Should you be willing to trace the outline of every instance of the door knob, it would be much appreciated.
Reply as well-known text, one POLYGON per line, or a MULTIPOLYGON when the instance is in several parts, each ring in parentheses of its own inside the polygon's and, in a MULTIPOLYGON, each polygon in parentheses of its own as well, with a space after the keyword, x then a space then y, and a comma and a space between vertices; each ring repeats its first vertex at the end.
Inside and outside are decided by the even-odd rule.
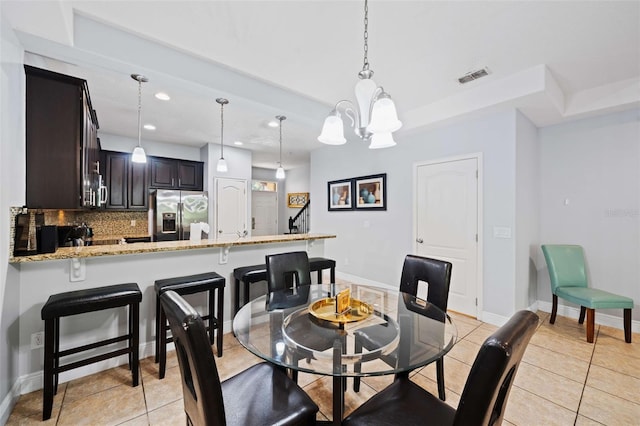
POLYGON ((416 242, 422 244, 424 242, 422 238, 418 238, 417 237, 416 242))

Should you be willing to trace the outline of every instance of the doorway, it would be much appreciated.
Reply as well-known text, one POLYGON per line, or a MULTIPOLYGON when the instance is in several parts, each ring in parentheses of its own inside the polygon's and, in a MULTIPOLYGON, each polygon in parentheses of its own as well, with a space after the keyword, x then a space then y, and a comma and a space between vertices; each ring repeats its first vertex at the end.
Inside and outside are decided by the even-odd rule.
POLYGON ((277 192, 256 191, 252 191, 252 236, 274 235, 278 234, 278 209, 277 200, 278 202, 277 192))
POLYGON ((479 172, 480 154, 471 157, 448 159, 415 165, 415 216, 414 223, 415 235, 414 250, 417 255, 448 261, 453 265, 448 305, 448 309, 478 318, 481 311, 482 282, 479 265, 479 237, 478 232, 480 220, 479 197, 479 172))

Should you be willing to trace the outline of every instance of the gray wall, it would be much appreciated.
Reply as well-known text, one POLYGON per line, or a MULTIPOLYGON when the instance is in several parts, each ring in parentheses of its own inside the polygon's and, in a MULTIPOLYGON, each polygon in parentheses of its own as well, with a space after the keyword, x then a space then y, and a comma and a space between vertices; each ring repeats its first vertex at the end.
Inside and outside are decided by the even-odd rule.
POLYGON ((512 110, 483 116, 446 126, 396 138, 398 145, 392 149, 370 150, 361 141, 350 141, 345 145, 323 147, 311 153, 311 171, 310 186, 312 199, 312 232, 334 232, 339 238, 325 242, 325 254, 337 261, 337 269, 341 272, 396 287, 398 283, 404 256, 413 250, 413 166, 417 162, 481 152, 483 157, 483 211, 484 223, 482 232, 484 312, 502 317, 509 317, 515 310, 515 252, 513 239, 493 239, 493 226, 508 227, 515 231, 516 186, 515 165, 516 112, 512 110), (327 211, 327 181, 387 172, 387 211, 327 211))
POLYGON ((0 225, 2 229, 0 241, 0 418, 0 424, 5 424, 13 402, 12 388, 17 379, 19 362, 18 349, 20 290, 20 277, 16 267, 7 263, 9 255, 9 207, 24 205, 25 194, 24 113, 25 86, 24 69, 22 63, 23 51, 10 26, 3 19, 0 12, 1 45, 0 50, 1 79, 0 84, 0 178, 0 225))
POLYGON ((516 259, 516 274, 515 281, 516 285, 515 306, 517 310, 532 306, 537 300, 537 279, 535 261, 539 247, 539 231, 540 153, 537 130, 533 123, 520 113, 517 113, 516 120, 516 223, 515 241, 516 259))
MULTIPOLYGON (((541 162, 540 243, 580 244, 584 247, 590 286, 634 298, 633 319, 640 319, 640 238, 640 109, 567 123, 540 129, 541 162)), ((551 295, 548 275, 543 257, 539 251, 538 256, 538 300, 551 302, 551 295)), ((622 316, 620 310, 603 311, 615 316, 622 316)))

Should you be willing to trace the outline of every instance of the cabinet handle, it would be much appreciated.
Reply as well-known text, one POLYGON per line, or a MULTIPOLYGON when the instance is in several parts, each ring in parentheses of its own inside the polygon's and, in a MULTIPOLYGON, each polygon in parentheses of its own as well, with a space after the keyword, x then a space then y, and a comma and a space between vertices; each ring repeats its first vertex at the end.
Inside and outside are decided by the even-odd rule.
POLYGON ((175 186, 174 180, 175 182, 174 178, 172 178, 171 185, 171 186, 175 186))
POLYGON ((178 185, 180 188, 181 184, 181 178, 179 178, 178 181, 178 185))
POLYGON ((95 163, 95 168, 94 172, 97 174, 100 174, 100 163, 101 162, 97 161, 95 163))
POLYGON ((416 241, 417 243, 422 244, 424 242, 422 238, 417 238, 416 241))

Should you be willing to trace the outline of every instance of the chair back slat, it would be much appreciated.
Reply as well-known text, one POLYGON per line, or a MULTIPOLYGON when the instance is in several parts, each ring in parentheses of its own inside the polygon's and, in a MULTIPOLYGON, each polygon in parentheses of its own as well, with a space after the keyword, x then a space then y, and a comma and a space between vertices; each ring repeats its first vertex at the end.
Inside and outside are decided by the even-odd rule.
POLYGON ((191 425, 201 425, 224 426, 226 423, 221 384, 211 346, 208 339, 205 326, 200 316, 182 297, 173 291, 166 291, 160 297, 162 306, 170 325, 181 373, 185 412, 191 425))
POLYGON ((427 301, 438 307, 445 313, 447 309, 452 267, 450 262, 429 258, 413 255, 406 255, 402 271, 400 287, 400 291, 416 296, 418 292, 418 287, 419 281, 425 281, 428 285, 427 301))
POLYGON ((269 310, 293 307, 308 302, 309 288, 311 284, 311 278, 309 261, 307 253, 304 251, 294 252, 282 253, 265 256, 268 294, 268 306, 269 310), (296 291, 291 293, 278 291, 292 288, 295 284, 296 291))
POLYGON ((454 425, 486 425, 501 424, 504 416, 504 412, 509 393, 520 362, 527 346, 538 324, 538 316, 532 312, 524 310, 515 313, 507 323, 487 338, 480 349, 469 374, 454 418, 454 425))
POLYGON ((552 293, 555 294, 558 287, 588 287, 583 248, 578 245, 542 245, 542 249, 547 265, 550 277, 552 293))

